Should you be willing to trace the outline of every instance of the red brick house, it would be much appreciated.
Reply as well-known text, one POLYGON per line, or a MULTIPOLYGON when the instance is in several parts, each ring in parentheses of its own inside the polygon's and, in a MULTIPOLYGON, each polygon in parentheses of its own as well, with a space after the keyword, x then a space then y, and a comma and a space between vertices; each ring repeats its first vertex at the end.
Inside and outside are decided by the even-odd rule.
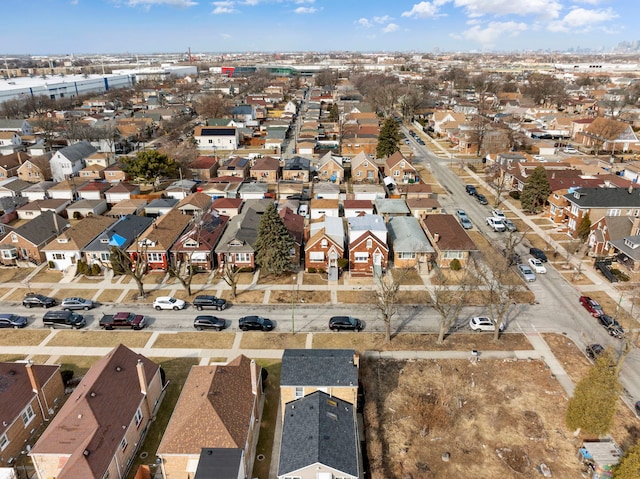
POLYGON ((409 159, 405 158, 399 150, 386 159, 384 165, 384 170, 385 176, 393 178, 397 183, 411 183, 415 182, 418 176, 417 171, 409 159))
POLYGON ((262 182, 276 184, 279 178, 280 162, 276 159, 269 156, 257 159, 254 165, 250 170, 251 176, 255 178, 258 182, 262 182))
POLYGON ((348 236, 348 246, 349 268, 351 276, 366 276, 381 275, 383 271, 387 269, 389 254, 389 248, 387 244, 387 229, 383 217, 379 215, 367 214, 359 216, 348 218, 349 229, 348 236))
POLYGON ((300 265, 302 254, 302 249, 304 242, 304 216, 298 215, 294 211, 287 207, 283 207, 278 213, 288 231, 294 240, 296 245, 291 260, 292 264, 297 266, 300 265))
POLYGON ((470 252, 479 250, 475 244, 453 215, 443 214, 437 214, 433 215, 427 215, 424 220, 425 231, 429 240, 435 249, 437 266, 441 268, 449 268, 452 260, 457 259, 463 267, 468 263, 470 252))
POLYGON ((338 266, 338 259, 343 258, 345 250, 345 236, 344 232, 343 219, 339 217, 326 216, 316 222, 311 224, 309 228, 309 232, 310 236, 305 246, 305 265, 307 269, 314 269, 324 271, 328 271, 330 274, 335 273, 337 280, 338 266))
POLYGON ((218 159, 214 156, 199 156, 190 162, 188 166, 195 180, 206 181, 216 176, 218 167, 218 159))
POLYGON ((214 250, 228 223, 229 217, 216 214, 209 210, 178 239, 171 248, 171 254, 175 265, 190 265, 198 271, 212 271, 215 267, 215 257, 214 250))

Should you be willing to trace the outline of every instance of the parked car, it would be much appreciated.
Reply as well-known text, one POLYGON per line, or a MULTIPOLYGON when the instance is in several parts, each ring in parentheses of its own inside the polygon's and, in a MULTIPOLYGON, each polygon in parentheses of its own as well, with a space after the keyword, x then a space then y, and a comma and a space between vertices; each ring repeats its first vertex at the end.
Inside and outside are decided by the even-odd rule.
POLYGON ((547 270, 543 263, 539 259, 535 258, 529 258, 528 263, 532 270, 537 274, 546 274, 547 270))
POLYGON ((455 211, 461 225, 464 229, 472 229, 473 225, 466 213, 463 209, 459 209, 455 211))
POLYGON ((347 330, 360 331, 365 327, 362 321, 356 318, 349 316, 332 316, 329 321, 329 329, 333 331, 340 330, 347 330))
POLYGON ((62 299, 61 305, 62 309, 69 311, 74 310, 84 310, 86 311, 94 307, 93 301, 79 297, 71 297, 62 299))
POLYGON ((27 318, 10 313, 0 313, 0 328, 22 328, 26 327, 27 323, 27 318))
POLYGON ((599 302, 593 299, 588 296, 580 296, 579 301, 582 305, 592 316, 597 317, 601 316, 604 312, 602 307, 599 302))
POLYGON ((185 308, 187 304, 183 300, 175 298, 168 296, 160 296, 155 299, 153 303, 153 307, 157 310, 180 310, 185 308))
POLYGON ((506 230, 510 232, 514 232, 517 231, 517 228, 513 221, 507 218, 505 218, 502 220, 505 226, 506 230))
POLYGON ((529 266, 524 264, 519 264, 517 265, 518 271, 524 280, 528 282, 533 282, 537 279, 536 278, 535 274, 529 266))
POLYGON ((473 185, 467 184, 465 187, 467 193, 470 195, 474 196, 478 194, 477 191, 476 187, 473 185))
POLYGON ((586 346, 585 352, 588 358, 592 360, 594 360, 603 353, 605 349, 602 345, 598 344, 591 344, 586 346))
POLYGON ((620 339, 624 338, 624 331, 622 327, 617 320, 606 314, 601 314, 598 318, 598 320, 602 326, 606 329, 610 336, 620 339))
POLYGON ((210 308, 215 309, 219 311, 226 309, 228 305, 226 300, 212 295, 197 295, 193 301, 194 307, 199 311, 210 308))
POLYGON ((194 320, 193 324, 194 328, 200 331, 206 329, 213 329, 217 331, 220 331, 225 328, 226 324, 226 320, 215 316, 207 315, 198 315, 194 320))
POLYGON ((529 253, 534 257, 538 259, 543 262, 547 262, 548 260, 546 255, 541 249, 537 248, 530 248, 529 253))
POLYGON ((270 319, 252 315, 239 318, 239 327, 242 331, 246 331, 251 329, 254 330, 270 331, 274 329, 274 323, 270 319))
POLYGON ((506 218, 505 214, 500 210, 498 209, 492 209, 491 212, 492 216, 501 220, 504 221, 506 218))
MULTIPOLYGON (((481 317, 474 317, 470 319, 469 324, 470 328, 475 331, 495 331, 495 322, 492 318, 479 316, 481 317)), ((505 328, 504 322, 500 326, 500 331, 503 331, 505 328)))
POLYGON ((86 321, 83 315, 67 310, 51 310, 46 312, 43 318, 43 322, 44 326, 55 328, 56 327, 63 327, 79 329, 84 327, 86 325, 86 321))
POLYGON ((563 149, 563 153, 574 154, 578 153, 578 150, 571 146, 568 146, 563 149))
POLYGON ((108 330, 112 330, 116 328, 122 328, 140 330, 144 328, 146 324, 146 317, 143 315, 139 315, 132 312, 118 312, 115 314, 109 315, 103 314, 102 318, 99 321, 99 326, 104 329, 108 330))
POLYGON ((486 218, 487 223, 494 231, 499 232, 504 232, 506 228, 505 227, 504 223, 498 218, 491 216, 486 218))
POLYGON ((52 307, 56 305, 56 300, 51 297, 36 293, 28 293, 23 300, 22 305, 28 308, 37 307, 43 307, 47 308, 52 307))
POLYGON ((476 194, 475 196, 478 202, 482 205, 487 205, 488 203, 488 201, 486 197, 482 194, 476 194))

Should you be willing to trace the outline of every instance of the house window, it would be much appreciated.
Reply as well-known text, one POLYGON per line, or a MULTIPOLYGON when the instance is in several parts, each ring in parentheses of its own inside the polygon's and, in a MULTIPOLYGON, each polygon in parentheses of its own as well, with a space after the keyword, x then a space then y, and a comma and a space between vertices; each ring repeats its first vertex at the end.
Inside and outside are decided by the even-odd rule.
POLYGON ((250 253, 236 253, 235 256, 235 262, 238 263, 250 263, 251 261, 251 257, 250 253))
POLYGON ((321 247, 323 248, 327 248, 328 246, 328 240, 326 239, 322 239, 321 242, 321 247))
POLYGON ((60 253, 53 253, 52 256, 54 260, 63 260, 64 258, 64 254, 60 253))
POLYGON ((443 254, 443 258, 446 259, 464 259, 464 252, 460 251, 444 251, 443 254))
POLYGON ((398 252, 397 255, 398 259, 415 259, 416 257, 416 253, 414 252, 398 252))
POLYGON ((139 407, 136 411, 134 418, 137 427, 138 426, 139 426, 142 421, 143 417, 142 411, 139 407))
POLYGON ((17 234, 12 233, 11 236, 12 243, 13 242, 18 242, 18 238, 17 234))
POLYGON ((126 450, 128 444, 126 438, 123 438, 120 444, 120 447, 123 452, 126 450))
POLYGON ((100 253, 100 260, 103 261, 109 261, 110 259, 110 253, 108 252, 102 252, 104 253, 100 253))
POLYGON ((300 398, 304 396, 304 388, 302 387, 295 387, 295 398, 300 398))
POLYGON ((399 170, 395 170, 393 173, 393 176, 397 176, 396 177, 400 176, 400 172, 399 170))
POLYGON ((372 241, 372 239, 367 239, 366 243, 366 247, 367 249, 371 249, 373 244, 372 241))
POLYGON ((2 259, 16 259, 17 257, 17 250, 14 248, 10 249, 6 249, 0 250, 2 259))
POLYGON ((356 175, 358 177, 362 176, 361 175, 361 171, 358 171, 356 175))
POLYGON ((8 438, 7 438, 6 434, 2 434, 4 435, 0 436, 0 451, 4 451, 4 449, 8 446, 9 442, 8 438))
POLYGON ((367 178, 372 179, 373 179, 374 175, 374 172, 370 170, 370 171, 367 172, 367 178))
POLYGON ((315 252, 313 251, 309 253, 309 258, 310 262, 323 262, 324 260, 324 253, 322 252, 315 252))
POLYGON ((354 255, 354 261, 357 263, 365 263, 367 262, 369 258, 369 254, 367 253, 360 253, 356 252, 354 255))
POLYGON ((147 257, 149 262, 152 263, 156 263, 163 262, 163 254, 161 253, 147 253, 147 257))
POLYGON ((25 426, 27 426, 35 416, 34 412, 30 404, 21 414, 22 419, 25 426))
POLYGON ((621 210, 619 209, 611 209, 607 211, 607 216, 620 216, 621 214, 621 210))

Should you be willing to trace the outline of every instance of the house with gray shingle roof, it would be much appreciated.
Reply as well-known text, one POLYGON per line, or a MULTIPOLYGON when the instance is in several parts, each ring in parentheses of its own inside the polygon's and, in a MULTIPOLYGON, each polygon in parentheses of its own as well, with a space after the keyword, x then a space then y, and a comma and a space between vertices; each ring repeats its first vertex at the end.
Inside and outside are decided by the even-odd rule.
POLYGON ((97 151, 88 141, 81 141, 61 149, 52 156, 50 163, 52 178, 56 181, 62 181, 76 175, 79 171, 85 167, 85 158, 93 154, 97 151))
POLYGON ((153 222, 153 218, 135 215, 127 215, 120 218, 101 233, 81 250, 87 264, 91 265, 95 263, 106 266, 110 266, 110 252, 112 247, 116 247, 124 249, 128 248, 140 234, 148 228, 153 222))
POLYGON ((415 267, 420 270, 429 268, 429 263, 434 260, 435 254, 435 250, 429 241, 419 222, 415 217, 405 216, 397 216, 392 218, 388 221, 387 225, 394 266, 397 268, 406 268, 415 267))
POLYGON ((360 450, 355 405, 321 391, 316 392, 288 404, 283 410, 283 425, 277 479, 296 478, 327 478, 357 479, 361 478, 360 463, 360 450))
POLYGON ((623 216, 605 216, 592 224, 590 234, 587 243, 593 256, 605 256, 613 254, 610 241, 621 239, 627 236, 639 234, 640 232, 638 228, 640 225, 640 218, 623 216))

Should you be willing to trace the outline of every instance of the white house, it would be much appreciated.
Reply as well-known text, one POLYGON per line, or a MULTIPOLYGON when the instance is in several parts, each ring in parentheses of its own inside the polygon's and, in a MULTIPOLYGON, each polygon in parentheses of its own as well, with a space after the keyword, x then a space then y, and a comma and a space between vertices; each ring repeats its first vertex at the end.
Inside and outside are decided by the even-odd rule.
POLYGON ((215 127, 197 126, 194 131, 194 139, 196 142, 198 150, 210 150, 214 151, 219 150, 234 150, 238 148, 239 140, 238 128, 232 126, 220 127, 215 127))
POLYGON ((4 148, 7 147, 19 147, 22 143, 21 137, 16 132, 10 131, 0 131, 0 147, 4 148))
POLYGON ((51 157, 50 164, 53 181, 62 181, 76 175, 79 171, 85 167, 85 159, 97 151, 88 141, 81 141, 58 151, 51 157))

